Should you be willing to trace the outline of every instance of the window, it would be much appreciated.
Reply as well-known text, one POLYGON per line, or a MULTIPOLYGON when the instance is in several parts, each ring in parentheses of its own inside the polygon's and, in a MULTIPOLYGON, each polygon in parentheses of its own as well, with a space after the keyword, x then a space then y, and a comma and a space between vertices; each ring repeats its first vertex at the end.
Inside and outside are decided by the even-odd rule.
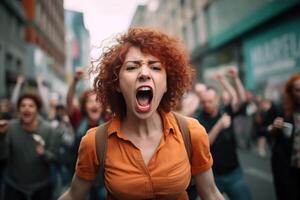
POLYGON ((194 46, 197 46, 199 42, 199 30, 198 23, 198 19, 195 15, 192 20, 192 29, 193 33, 191 34, 193 34, 194 42, 194 46))

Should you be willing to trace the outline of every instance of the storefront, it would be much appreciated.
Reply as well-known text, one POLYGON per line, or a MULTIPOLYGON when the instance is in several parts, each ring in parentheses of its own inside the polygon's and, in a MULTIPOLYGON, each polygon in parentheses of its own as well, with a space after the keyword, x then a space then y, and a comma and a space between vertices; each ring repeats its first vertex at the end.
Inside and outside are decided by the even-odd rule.
POLYGON ((256 91, 260 91, 268 98, 275 100, 279 100, 284 83, 292 73, 300 72, 300 15, 297 14, 279 21, 276 21, 260 30, 261 31, 256 31, 250 36, 243 41, 243 54, 245 66, 245 83, 247 88, 256 91))

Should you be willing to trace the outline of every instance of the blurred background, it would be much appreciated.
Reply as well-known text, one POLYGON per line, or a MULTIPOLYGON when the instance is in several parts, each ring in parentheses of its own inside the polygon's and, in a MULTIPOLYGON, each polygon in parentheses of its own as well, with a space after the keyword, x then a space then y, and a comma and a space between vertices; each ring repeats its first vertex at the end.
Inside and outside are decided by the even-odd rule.
MULTIPOLYGON (((159 27, 183 40, 189 50, 192 63, 196 66, 198 74, 197 78, 205 83, 209 82, 214 71, 233 66, 238 66, 240 74, 245 85, 248 90, 265 95, 273 100, 278 100, 283 82, 292 74, 300 69, 300 31, 299 0, 250 0, 150 0, 144 1, 132 0, 124 2, 115 0, 107 2, 100 0, 87 1, 73 0, 64 1, 60 0, 2 0, 0 4, 0 20, 1 24, 0 37, 0 97, 10 97, 14 85, 19 74, 24 75, 30 87, 35 87, 35 80, 37 75, 42 75, 44 79, 43 83, 48 89, 48 93, 56 93, 61 99, 65 98, 67 87, 76 68, 90 66, 90 55, 99 56, 97 48, 104 40, 117 33, 125 30, 130 26, 152 26, 159 27)), ((90 84, 86 83, 81 85, 82 89, 90 84)))
MULTIPOLYGON (((37 77, 42 77, 42 83, 45 87, 48 99, 55 98, 64 103, 67 91, 77 68, 88 69, 92 60, 100 55, 102 46, 114 35, 125 30, 131 26, 148 26, 157 27, 181 39, 187 47, 192 63, 197 69, 197 80, 209 85, 214 84, 212 81, 216 71, 224 71, 232 67, 237 67, 240 76, 247 90, 256 95, 260 95, 269 100, 276 102, 280 100, 284 83, 293 74, 300 71, 300 0, 294 0, 150 0, 132 0, 120 1, 89 0, 0 0, 0 99, 9 99, 20 75, 24 76, 26 87, 34 90, 37 86, 37 77)), ((254 199, 275 199, 269 160, 268 156, 258 156, 250 151, 240 151, 240 158, 254 199)), ((77 86, 77 94, 91 86, 91 79, 87 78, 77 86)))

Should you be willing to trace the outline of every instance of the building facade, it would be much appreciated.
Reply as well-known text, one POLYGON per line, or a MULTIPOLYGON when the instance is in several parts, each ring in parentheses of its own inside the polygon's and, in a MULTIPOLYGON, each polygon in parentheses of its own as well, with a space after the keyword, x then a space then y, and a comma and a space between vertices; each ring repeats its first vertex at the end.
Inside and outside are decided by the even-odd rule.
POLYGON ((25 40, 27 44, 26 50, 27 54, 27 67, 25 73, 28 80, 32 82, 35 82, 36 77, 40 75, 44 77, 44 84, 48 87, 49 91, 58 93, 62 96, 65 96, 65 91, 67 88, 66 82, 65 61, 65 36, 64 15, 63 0, 54 0, 50 1, 46 0, 22 0, 23 5, 26 15, 26 19, 25 40))
POLYGON ((4 0, 0 2, 0 23, 2 28, 0 30, 0 98, 9 98, 12 89, 15 83, 16 74, 20 72, 24 72, 25 68, 25 55, 24 53, 26 48, 24 38, 25 19, 25 15, 21 1, 16 1, 4 0))
MULTIPOLYGON (((67 58, 68 68, 72 75, 75 71, 77 67, 86 68, 90 66, 90 36, 89 32, 86 28, 84 22, 84 16, 82 12, 75 11, 71 10, 65 10, 65 22, 68 39, 67 40, 67 58)), ((86 81, 79 86, 78 92, 82 91, 85 88, 89 85, 88 81, 86 81)), ((69 81, 71 78, 73 77, 69 77, 69 81)))
POLYGON ((146 7, 144 26, 157 26, 181 38, 187 46, 190 52, 192 63, 197 67, 198 75, 198 79, 206 83, 211 84, 211 79, 215 72, 224 70, 229 67, 236 66, 239 70, 247 89, 262 93, 265 96, 274 100, 278 100, 280 95, 280 88, 285 80, 292 74, 300 71, 299 58, 300 52, 299 41, 300 13, 298 13, 300 0, 289 0, 285 1, 275 0, 271 1, 267 0, 195 0, 150 0, 146 3, 146 7), (156 16, 151 19, 150 16, 156 16), (274 90, 278 92, 269 92, 274 90))
POLYGON ((90 43, 90 37, 89 32, 86 28, 84 23, 83 14, 82 12, 75 11, 69 10, 65 10, 66 22, 66 24, 67 30, 71 32, 72 38, 72 62, 73 70, 75 70, 77 66, 78 67, 86 67, 89 65, 90 57, 89 59, 90 43))

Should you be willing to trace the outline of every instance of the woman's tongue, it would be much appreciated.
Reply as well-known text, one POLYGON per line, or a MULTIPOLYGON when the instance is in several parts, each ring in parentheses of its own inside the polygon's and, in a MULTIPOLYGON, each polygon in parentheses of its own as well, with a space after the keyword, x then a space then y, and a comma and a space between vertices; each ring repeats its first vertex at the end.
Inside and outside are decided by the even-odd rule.
POLYGON ((137 111, 140 112, 149 112, 150 110, 150 101, 148 97, 144 96, 140 96, 138 97, 137 98, 137 111))

